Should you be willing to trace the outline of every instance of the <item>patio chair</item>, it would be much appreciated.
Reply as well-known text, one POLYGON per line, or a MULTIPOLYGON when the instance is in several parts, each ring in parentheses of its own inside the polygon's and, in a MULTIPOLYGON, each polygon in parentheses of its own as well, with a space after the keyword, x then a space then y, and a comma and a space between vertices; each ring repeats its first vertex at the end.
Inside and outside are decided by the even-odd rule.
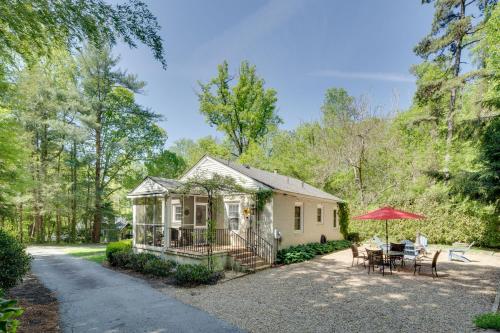
POLYGON ((376 246, 382 250, 387 251, 388 247, 389 247, 387 243, 386 245, 378 236, 373 236, 371 240, 376 244, 376 246))
POLYGON ((404 260, 409 260, 414 261, 418 256, 419 252, 416 248, 414 243, 412 241, 408 240, 405 240, 401 242, 405 244, 404 251, 404 260))
POLYGON ((395 264, 398 259, 401 263, 401 266, 404 266, 404 256, 405 244, 403 243, 390 243, 390 251, 400 252, 403 254, 399 255, 391 255, 391 262, 395 264))
POLYGON ((437 260, 442 250, 438 250, 434 255, 432 259, 432 261, 427 260, 424 258, 419 259, 415 260, 414 269, 414 275, 416 274, 417 268, 418 268, 419 275, 422 267, 430 267, 431 269, 432 277, 439 277, 437 273, 437 260))
POLYGON ((372 250, 366 249, 367 254, 368 258, 368 274, 370 274, 370 269, 372 269, 374 273, 375 269, 375 265, 381 269, 383 276, 385 275, 385 266, 388 264, 391 273, 392 275, 392 267, 385 259, 384 254, 382 250, 372 250))
POLYGON ((424 255, 427 254, 431 253, 428 249, 428 240, 426 236, 422 234, 418 234, 418 236, 416 240, 416 244, 417 244, 416 248, 424 253, 424 255))
POLYGON ((471 248, 474 244, 475 242, 469 243, 471 244, 457 242, 452 244, 452 249, 449 249, 449 260, 458 260, 464 262, 470 262, 470 258, 469 260, 465 255, 471 248))
POLYGON ((363 264, 364 267, 366 267, 365 262, 366 261, 368 260, 367 255, 366 255, 363 253, 360 254, 358 248, 355 244, 352 244, 351 247, 352 252, 353 256, 352 263, 351 267, 353 267, 355 258, 357 261, 357 265, 359 265, 359 261, 361 257, 363 264))

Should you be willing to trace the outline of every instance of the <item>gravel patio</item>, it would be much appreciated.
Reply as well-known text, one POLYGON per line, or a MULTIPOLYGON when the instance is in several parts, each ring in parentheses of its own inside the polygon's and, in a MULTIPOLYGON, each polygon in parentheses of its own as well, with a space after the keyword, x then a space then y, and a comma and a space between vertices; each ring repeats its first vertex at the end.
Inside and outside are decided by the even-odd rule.
POLYGON ((470 263, 448 262, 446 250, 441 255, 438 265, 439 280, 427 275, 414 276, 413 271, 399 272, 384 277, 378 273, 368 275, 363 266, 351 267, 351 254, 350 249, 316 258, 312 261, 269 269, 212 286, 189 289, 170 287, 161 287, 162 291, 184 302, 204 310, 245 330, 253 332, 413 332, 469 332, 475 329, 470 319, 476 314, 490 311, 500 277, 500 253, 474 252, 468 256, 474 261, 470 263))

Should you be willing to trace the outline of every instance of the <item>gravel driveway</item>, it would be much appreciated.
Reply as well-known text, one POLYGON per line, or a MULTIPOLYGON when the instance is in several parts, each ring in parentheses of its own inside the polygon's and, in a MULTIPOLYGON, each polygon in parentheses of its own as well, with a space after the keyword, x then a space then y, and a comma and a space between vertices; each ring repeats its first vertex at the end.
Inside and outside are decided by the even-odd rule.
POLYGON ((60 304, 61 326, 64 332, 179 332, 240 332, 237 328, 205 312, 183 303, 154 289, 142 280, 104 268, 98 264, 64 254, 63 247, 32 247, 28 250, 35 258, 31 269, 47 287, 55 292, 60 304))
POLYGON ((347 250, 321 257, 312 261, 270 269, 213 286, 196 288, 190 290, 168 287, 161 288, 163 292, 204 310, 232 323, 243 329, 256 332, 469 332, 473 330, 471 319, 473 315, 489 311, 493 303, 500 274, 500 254, 471 254, 472 263, 447 262, 445 250, 437 266, 441 277, 433 280, 431 276, 414 276, 412 272, 400 272, 384 277, 378 273, 368 275, 362 266, 351 268, 351 253, 347 250))

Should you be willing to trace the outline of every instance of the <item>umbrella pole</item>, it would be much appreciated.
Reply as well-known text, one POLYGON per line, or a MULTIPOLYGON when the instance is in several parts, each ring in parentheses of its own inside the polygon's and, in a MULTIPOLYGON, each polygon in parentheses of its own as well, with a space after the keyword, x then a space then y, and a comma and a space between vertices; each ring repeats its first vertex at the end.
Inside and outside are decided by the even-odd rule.
POLYGON ((388 223, 387 218, 385 222, 386 222, 386 251, 390 250, 389 249, 388 234, 388 223))

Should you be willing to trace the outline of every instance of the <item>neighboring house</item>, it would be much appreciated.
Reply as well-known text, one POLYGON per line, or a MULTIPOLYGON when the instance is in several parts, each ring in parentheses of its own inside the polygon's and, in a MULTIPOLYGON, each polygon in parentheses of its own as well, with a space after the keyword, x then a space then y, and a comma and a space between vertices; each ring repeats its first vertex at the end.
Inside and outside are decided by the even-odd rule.
POLYGON ((293 245, 320 241, 322 234, 328 239, 341 239, 338 217, 338 203, 341 199, 294 178, 242 165, 206 155, 178 180, 166 179, 155 177, 146 177, 142 183, 127 196, 133 201, 133 246, 138 251, 146 250, 161 252, 164 256, 174 258, 179 261, 206 260, 207 250, 206 234, 208 209, 206 195, 198 193, 182 194, 177 191, 182 184, 195 176, 210 177, 214 174, 232 177, 240 185, 248 189, 272 191, 272 195, 260 212, 256 211, 254 194, 228 193, 219 197, 215 206, 216 234, 213 250, 218 259, 220 266, 238 265, 244 268, 251 268, 272 264, 277 250, 293 245))

